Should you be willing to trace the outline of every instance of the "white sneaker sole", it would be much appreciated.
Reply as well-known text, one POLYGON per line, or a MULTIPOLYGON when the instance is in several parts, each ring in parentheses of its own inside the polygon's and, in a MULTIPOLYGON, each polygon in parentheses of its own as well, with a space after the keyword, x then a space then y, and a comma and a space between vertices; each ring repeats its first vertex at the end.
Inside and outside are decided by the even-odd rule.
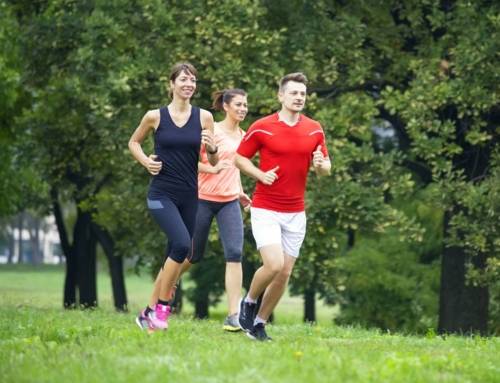
POLYGON ((136 317, 135 320, 135 322, 140 329, 143 330, 145 329, 143 328, 138 317, 136 317))

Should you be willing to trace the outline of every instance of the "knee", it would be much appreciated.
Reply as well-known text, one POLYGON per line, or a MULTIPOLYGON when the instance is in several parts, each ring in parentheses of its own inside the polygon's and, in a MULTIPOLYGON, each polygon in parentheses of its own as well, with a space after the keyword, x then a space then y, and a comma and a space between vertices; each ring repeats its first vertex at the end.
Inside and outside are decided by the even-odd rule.
POLYGON ((285 266, 283 266, 279 272, 277 276, 279 280, 285 283, 288 281, 292 273, 292 269, 289 268, 285 266))
POLYGON ((275 276, 279 275, 283 268, 283 262, 275 261, 271 263, 267 265, 266 265, 269 272, 275 276))
POLYGON ((178 263, 183 263, 184 261, 187 257, 190 251, 191 247, 189 241, 184 241, 182 242, 176 242, 172 244, 172 247, 170 252, 171 253, 167 256, 178 263))

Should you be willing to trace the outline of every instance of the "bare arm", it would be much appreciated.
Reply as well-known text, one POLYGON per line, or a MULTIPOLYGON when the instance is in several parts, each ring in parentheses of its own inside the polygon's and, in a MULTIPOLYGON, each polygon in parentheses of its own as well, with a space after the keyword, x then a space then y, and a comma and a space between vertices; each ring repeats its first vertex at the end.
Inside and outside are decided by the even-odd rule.
POLYGON ((209 163, 214 166, 217 164, 218 160, 217 147, 213 136, 214 128, 214 121, 213 117, 211 113, 205 110, 201 110, 202 139, 202 142, 205 146, 209 163))
POLYGON ((198 173, 203 173, 216 174, 215 167, 212 166, 208 164, 206 164, 202 162, 198 162, 198 173))
POLYGON ((128 147, 135 159, 148 170, 151 174, 155 175, 158 174, 161 169, 161 162, 154 161, 155 155, 146 156, 141 145, 144 140, 150 132, 158 127, 160 118, 159 110, 151 110, 144 115, 139 125, 134 132, 129 140, 128 147))
POLYGON ((216 165, 214 166, 202 162, 198 162, 198 172, 201 173, 217 174, 221 172, 224 169, 230 168, 232 165, 231 161, 227 160, 224 160, 218 161, 216 165))
POLYGON ((241 181, 241 177, 239 177, 239 184, 240 188, 239 201, 244 208, 246 212, 251 206, 252 201, 250 197, 244 192, 243 187, 241 181))
POLYGON ((237 153, 235 160, 235 165, 245 174, 267 185, 271 185, 278 177, 277 172, 280 166, 278 166, 266 172, 264 172, 257 168, 251 161, 251 160, 237 153))

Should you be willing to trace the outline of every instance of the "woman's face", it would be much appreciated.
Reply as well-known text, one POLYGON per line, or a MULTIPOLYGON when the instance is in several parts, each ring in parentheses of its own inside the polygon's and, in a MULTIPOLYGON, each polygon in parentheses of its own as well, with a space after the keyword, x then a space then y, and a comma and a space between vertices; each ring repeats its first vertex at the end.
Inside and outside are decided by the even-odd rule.
POLYGON ((196 89, 196 77, 191 73, 186 71, 182 71, 175 79, 174 81, 170 81, 171 90, 174 97, 178 97, 184 99, 190 99, 193 95, 196 89))
POLYGON ((247 102, 247 97, 240 95, 235 95, 228 104, 224 102, 223 106, 226 113, 229 117, 236 121, 243 121, 245 118, 248 111, 247 102))

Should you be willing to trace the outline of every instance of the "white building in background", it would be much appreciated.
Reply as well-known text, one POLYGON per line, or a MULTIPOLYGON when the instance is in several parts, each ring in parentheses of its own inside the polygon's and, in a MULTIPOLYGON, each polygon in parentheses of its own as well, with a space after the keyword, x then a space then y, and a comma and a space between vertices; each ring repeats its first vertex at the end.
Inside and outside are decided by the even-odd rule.
POLYGON ((43 232, 43 237, 40 237, 42 253, 43 255, 43 263, 56 264, 62 263, 64 260, 64 256, 62 252, 59 235, 55 222, 55 218, 51 215, 45 219, 45 223, 49 229, 43 232))
MULTIPOLYGON (((23 263, 34 263, 33 241, 36 241, 36 235, 33 235, 33 228, 31 235, 26 223, 23 226, 23 230, 19 230, 19 227, 13 224, 7 224, 0 228, 3 231, 2 236, 4 240, 0 243, 0 263, 7 263, 11 249, 13 253, 11 257, 13 263, 18 263, 20 254, 19 238, 22 238, 22 257, 23 263)), ((38 247, 43 264, 58 264, 64 262, 64 258, 60 244, 59 236, 55 220, 53 216, 48 216, 40 219, 38 234, 38 247)))

